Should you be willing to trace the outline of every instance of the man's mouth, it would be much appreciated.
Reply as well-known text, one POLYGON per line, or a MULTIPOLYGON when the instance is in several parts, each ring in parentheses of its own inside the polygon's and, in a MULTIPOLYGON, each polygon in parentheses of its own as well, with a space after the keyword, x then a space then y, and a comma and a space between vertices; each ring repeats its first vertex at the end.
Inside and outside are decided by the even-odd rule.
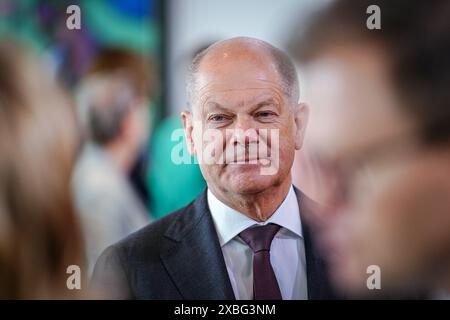
POLYGON ((227 162, 228 164, 243 165, 266 165, 270 164, 270 159, 266 158, 254 157, 245 157, 245 159, 234 160, 232 161, 227 162))

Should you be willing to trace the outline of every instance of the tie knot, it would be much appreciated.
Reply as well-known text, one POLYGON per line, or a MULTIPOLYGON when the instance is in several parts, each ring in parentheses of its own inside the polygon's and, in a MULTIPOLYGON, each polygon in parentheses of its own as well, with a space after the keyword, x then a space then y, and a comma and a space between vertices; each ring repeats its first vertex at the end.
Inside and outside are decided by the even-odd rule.
POLYGON ((270 251, 271 242, 276 234, 279 230, 281 226, 271 223, 264 226, 251 227, 241 232, 239 235, 243 241, 247 243, 248 246, 252 249, 254 253, 261 251, 270 251))

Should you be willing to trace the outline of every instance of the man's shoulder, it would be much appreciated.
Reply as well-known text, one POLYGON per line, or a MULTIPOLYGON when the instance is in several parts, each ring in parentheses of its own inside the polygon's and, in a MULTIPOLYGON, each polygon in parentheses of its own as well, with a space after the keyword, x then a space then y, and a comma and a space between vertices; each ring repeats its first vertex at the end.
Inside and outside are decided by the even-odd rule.
POLYGON ((323 218, 330 209, 326 206, 314 200, 308 196, 295 186, 293 186, 297 199, 299 206, 302 219, 302 222, 307 223, 312 225, 316 225, 322 223, 323 218))
POLYGON ((153 280, 156 284, 163 277, 160 256, 163 249, 173 242, 166 235, 173 225, 177 225, 177 220, 186 215, 191 215, 193 202, 188 205, 158 220, 151 223, 105 249, 98 259, 95 266, 91 282, 91 289, 101 297, 111 299, 130 299, 135 297, 137 288, 139 282, 153 280))
POLYGON ((141 255, 149 256, 157 254, 158 255, 161 248, 163 247, 161 243, 168 238, 166 234, 179 219, 185 215, 189 215, 193 208, 195 200, 187 205, 157 220, 150 223, 144 227, 138 230, 111 246, 111 248, 119 254, 122 259, 133 260, 129 258, 143 256, 141 255))

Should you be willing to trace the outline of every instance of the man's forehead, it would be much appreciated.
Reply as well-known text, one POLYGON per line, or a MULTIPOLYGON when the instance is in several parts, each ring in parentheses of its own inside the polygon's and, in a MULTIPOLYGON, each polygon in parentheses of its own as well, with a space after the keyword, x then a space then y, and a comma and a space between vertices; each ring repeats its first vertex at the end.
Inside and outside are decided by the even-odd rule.
POLYGON ((271 80, 271 79, 247 77, 248 76, 244 75, 240 78, 234 81, 231 79, 203 79, 203 81, 197 81, 197 90, 200 94, 204 92, 212 91, 217 92, 235 91, 254 90, 264 90, 268 91, 273 90, 281 90, 282 88, 279 81, 271 80))
POLYGON ((246 88, 242 88, 225 90, 213 90, 205 92, 200 98, 204 105, 210 106, 221 105, 237 104, 238 105, 255 104, 263 102, 271 102, 275 104, 280 103, 280 94, 276 90, 272 90, 265 88, 250 87, 246 88))
POLYGON ((225 66, 222 68, 216 68, 213 70, 207 70, 198 73, 196 84, 196 88, 199 96, 209 93, 216 92, 224 92, 235 91, 237 94, 239 91, 252 90, 263 90, 279 92, 283 90, 282 82, 277 72, 274 72, 267 68, 259 68, 256 66, 250 66, 244 65, 244 66, 236 68, 236 66, 225 66))
POLYGON ((226 82, 228 81, 233 82, 240 81, 238 82, 257 80, 263 80, 276 82, 280 80, 277 67, 273 62, 268 62, 265 64, 256 63, 253 61, 229 61, 229 62, 209 67, 205 66, 200 67, 197 74, 199 82, 207 83, 212 82, 226 82))
POLYGON ((214 83, 204 86, 199 92, 198 96, 201 103, 211 105, 218 104, 223 105, 238 104, 243 105, 257 103, 266 100, 270 100, 278 103, 282 98, 283 93, 277 83, 263 80, 265 81, 254 81, 250 82, 245 85, 225 85, 222 83, 214 83))

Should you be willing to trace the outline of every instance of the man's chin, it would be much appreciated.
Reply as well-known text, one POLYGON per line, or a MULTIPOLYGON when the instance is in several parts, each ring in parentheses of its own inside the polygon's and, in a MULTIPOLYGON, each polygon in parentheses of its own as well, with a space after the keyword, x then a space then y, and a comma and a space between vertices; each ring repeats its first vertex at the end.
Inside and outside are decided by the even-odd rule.
POLYGON ((254 178, 258 178, 261 174, 263 166, 260 164, 238 163, 228 163, 230 164, 226 164, 226 170, 229 175, 237 176, 248 176, 254 178))
POLYGON ((245 170, 238 170, 237 172, 233 172, 228 176, 228 180, 227 184, 229 189, 236 193, 243 194, 253 194, 262 192, 274 185, 275 181, 276 180, 274 176, 265 176, 260 174, 260 169, 258 165, 253 168, 245 170))

